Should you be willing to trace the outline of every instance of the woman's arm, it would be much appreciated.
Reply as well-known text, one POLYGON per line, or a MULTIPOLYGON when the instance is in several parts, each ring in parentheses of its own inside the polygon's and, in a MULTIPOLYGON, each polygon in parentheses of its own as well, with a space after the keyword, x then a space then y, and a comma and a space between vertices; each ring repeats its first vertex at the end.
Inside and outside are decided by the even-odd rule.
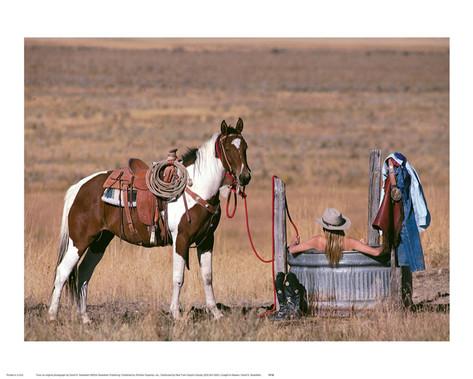
POLYGON ((372 247, 362 242, 352 238, 346 238, 346 249, 349 250, 354 250, 374 256, 378 256, 382 254, 383 248, 382 246, 378 247, 372 247))
POLYGON ((298 243, 298 241, 295 241, 289 245, 289 251, 290 253, 295 254, 311 249, 317 249, 318 243, 318 236, 314 237, 313 238, 301 243, 298 243))

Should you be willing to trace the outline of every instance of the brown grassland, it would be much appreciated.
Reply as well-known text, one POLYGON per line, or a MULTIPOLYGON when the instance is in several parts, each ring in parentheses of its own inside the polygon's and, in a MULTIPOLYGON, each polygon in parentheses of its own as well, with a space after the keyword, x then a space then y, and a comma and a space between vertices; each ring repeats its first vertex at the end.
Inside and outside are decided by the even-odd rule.
POLYGON ((25 40, 25 189, 24 340, 449 340, 449 40, 132 40, 29 40, 25 40), (63 195, 70 184, 94 172, 124 165, 130 156, 139 157, 149 162, 164 158, 168 148, 198 146, 218 130, 222 118, 234 124, 239 116, 245 120, 244 134, 249 146, 248 160, 254 175, 248 191, 250 222, 256 246, 268 257, 271 246, 271 175, 276 174, 287 182, 287 195, 292 214, 304 239, 318 231, 313 219, 328 206, 338 207, 353 220, 352 237, 366 237, 367 219, 368 154, 371 148, 378 147, 384 152, 401 151, 413 162, 421 177, 433 219, 431 227, 422 235, 427 271, 414 275, 414 302, 420 307, 418 312, 399 312, 388 308, 344 318, 313 316, 295 322, 275 323, 256 317, 254 310, 272 301, 271 268, 258 262, 249 249, 241 207, 232 221, 223 217, 216 236, 214 259, 214 284, 217 301, 230 307, 224 319, 215 322, 203 312, 204 298, 196 256, 192 255, 181 298, 185 319, 174 323, 167 314, 171 293, 171 248, 147 249, 114 240, 93 276, 88 296, 93 324, 84 326, 76 320, 63 298, 59 321, 51 324, 45 320, 55 267, 63 195))

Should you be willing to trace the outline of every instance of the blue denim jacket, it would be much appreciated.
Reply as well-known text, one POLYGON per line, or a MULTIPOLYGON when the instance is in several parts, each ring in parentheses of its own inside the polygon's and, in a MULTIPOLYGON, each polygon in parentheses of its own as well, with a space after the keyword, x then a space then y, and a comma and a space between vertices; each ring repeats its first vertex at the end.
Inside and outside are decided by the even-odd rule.
MULTIPOLYGON (((413 178, 410 174, 405 164, 395 168, 396 179, 398 188, 401 190, 402 194, 404 217, 400 235, 400 242, 396 250, 398 262, 398 266, 408 266, 411 272, 420 271, 425 269, 425 265, 423 251, 421 243, 418 225, 416 218, 414 203, 413 203, 411 187, 413 178)), ((430 224, 430 215, 427 210, 429 222, 430 224)))

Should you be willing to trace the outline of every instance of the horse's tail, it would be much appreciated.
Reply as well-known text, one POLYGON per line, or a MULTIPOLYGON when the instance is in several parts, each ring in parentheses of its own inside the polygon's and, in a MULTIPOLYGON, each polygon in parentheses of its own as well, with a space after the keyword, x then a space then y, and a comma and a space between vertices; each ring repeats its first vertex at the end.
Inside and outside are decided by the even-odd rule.
MULTIPOLYGON (((99 172, 83 179, 69 188, 66 193, 64 199, 64 204, 61 223, 59 248, 56 266, 56 270, 62 261, 69 247, 69 244, 72 242, 69 235, 69 226, 68 217, 71 208, 81 187, 88 181, 94 177, 105 172, 99 172)), ((76 264, 69 277, 65 285, 72 301, 78 300, 78 264, 76 264)))
MULTIPOLYGON (((68 218, 70 209, 73 203, 78 192, 77 184, 73 184, 67 191, 64 198, 64 203, 62 215, 60 232, 58 256, 56 266, 56 270, 62 261, 69 247, 70 240, 69 233, 69 225, 68 218)), ((77 298, 78 290, 77 291, 78 283, 77 284, 78 276, 78 267, 77 265, 72 271, 65 285, 68 293, 69 293, 71 300, 75 300, 77 298)))

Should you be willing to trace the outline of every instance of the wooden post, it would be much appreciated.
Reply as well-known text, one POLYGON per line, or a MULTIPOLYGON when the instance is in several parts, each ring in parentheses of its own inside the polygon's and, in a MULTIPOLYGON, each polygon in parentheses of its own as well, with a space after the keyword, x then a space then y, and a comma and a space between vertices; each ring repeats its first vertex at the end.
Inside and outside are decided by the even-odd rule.
MULTIPOLYGON (((274 264, 275 274, 279 272, 287 273, 287 251, 286 222, 285 183, 279 178, 275 176, 274 183, 274 234, 275 260, 274 264)), ((280 304, 276 304, 278 310, 280 304)))
POLYGON ((396 309, 408 309, 413 305, 412 298, 412 293, 413 289, 412 284, 412 274, 409 267, 406 266, 396 267, 395 256, 395 251, 394 247, 391 251, 391 270, 390 279, 391 305, 396 309))
POLYGON ((403 266, 401 269, 401 292, 402 306, 407 309, 412 307, 413 303, 412 298, 413 289, 412 284, 412 274, 409 267, 403 266))
POLYGON ((381 151, 378 149, 373 149, 370 154, 369 167, 369 180, 368 215, 368 229, 367 241, 369 246, 377 246, 380 242, 379 232, 372 227, 372 223, 378 212, 379 206, 381 187, 381 151))
MULTIPOLYGON (((372 227, 372 223, 377 214, 379 207, 381 187, 381 172, 382 168, 381 153, 380 149, 374 149, 370 151, 369 168, 369 180, 368 215, 368 232, 367 241, 370 246, 376 246, 380 245, 380 236, 378 231, 372 227)), ((390 282, 390 300, 393 307, 400 308, 410 302, 412 290, 412 280, 408 268, 402 268, 396 267, 396 261, 395 250, 394 247, 391 251, 390 263, 391 267, 390 282)), ((384 194, 388 196, 389 194, 384 194)))
MULTIPOLYGON (((395 308, 400 308, 401 304, 401 277, 400 268, 396 267, 396 258, 395 249, 392 247, 391 252, 390 262, 391 268, 390 281, 390 285, 391 305, 395 308)), ((385 194, 388 195, 390 194, 385 194)))

